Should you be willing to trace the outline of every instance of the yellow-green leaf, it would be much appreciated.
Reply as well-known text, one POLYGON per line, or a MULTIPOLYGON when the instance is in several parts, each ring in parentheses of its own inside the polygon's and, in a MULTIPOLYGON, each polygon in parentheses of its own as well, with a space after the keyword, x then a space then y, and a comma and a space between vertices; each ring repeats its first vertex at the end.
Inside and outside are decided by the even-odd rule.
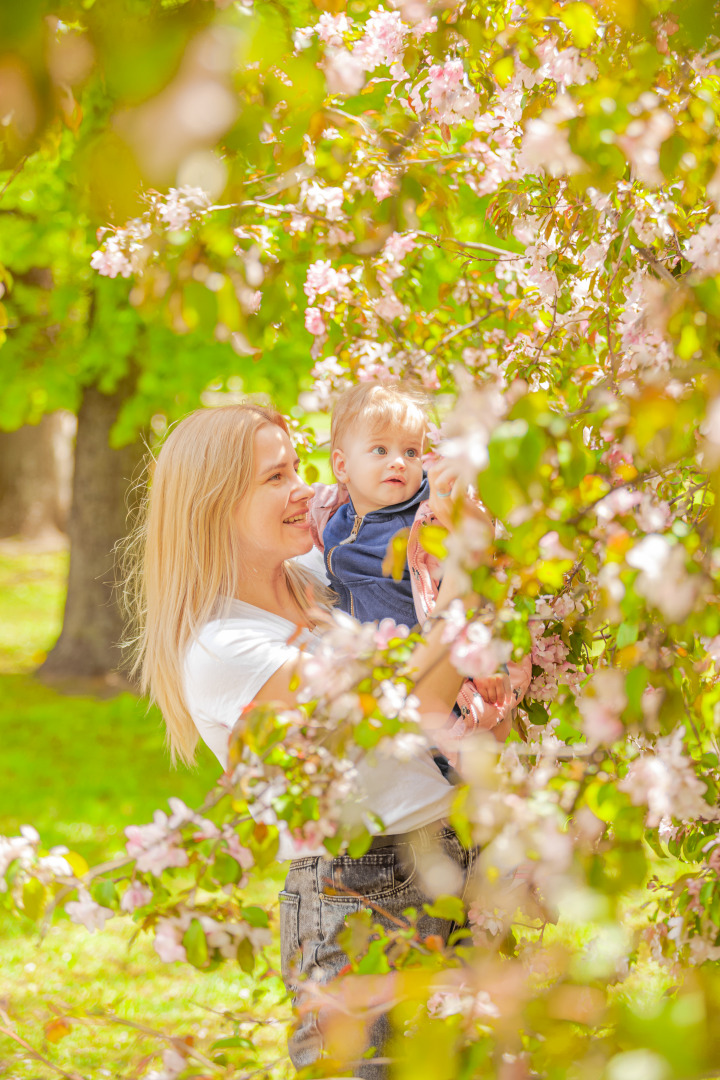
POLYGON ((382 566, 383 574, 387 576, 392 576, 393 580, 398 581, 402 580, 407 560, 407 548, 410 531, 408 527, 397 532, 390 540, 382 566))
POLYGON ((510 82, 514 73, 514 60, 512 56, 505 56, 496 62, 492 67, 493 73, 499 85, 504 89, 510 82))
POLYGON ((585 48, 593 42, 597 34, 598 23, 596 15, 592 8, 586 3, 579 2, 570 4, 560 11, 560 18, 570 31, 575 45, 581 48, 585 48))
POLYGON ((447 530, 441 526, 435 525, 425 525, 420 532, 420 542, 423 548, 430 554, 442 559, 446 557, 447 551, 445 544, 445 540, 448 534, 447 530))
POLYGON ((40 881, 35 878, 31 878, 25 882, 23 889, 23 909, 28 918, 37 921, 42 915, 45 909, 47 898, 47 889, 40 881))
POLYGON ((79 878, 84 876, 89 871, 89 866, 83 856, 78 853, 73 851, 68 851, 63 857, 70 866, 75 876, 79 878))

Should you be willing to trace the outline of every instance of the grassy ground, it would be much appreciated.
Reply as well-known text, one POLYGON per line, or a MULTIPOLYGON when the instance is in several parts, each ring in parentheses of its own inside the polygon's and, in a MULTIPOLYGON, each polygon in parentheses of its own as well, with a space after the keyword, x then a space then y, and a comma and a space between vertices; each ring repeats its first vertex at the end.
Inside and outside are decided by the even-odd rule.
MULTIPOLYGON (((76 694, 66 687, 62 693, 37 681, 31 674, 59 633, 67 554, 26 551, 0 548, 0 737, 3 782, 0 786, 0 835, 14 835, 22 823, 33 823, 47 846, 65 844, 95 863, 123 849, 125 825, 150 820, 155 808, 165 808, 168 795, 177 795, 190 805, 198 805, 218 775, 217 762, 203 748, 196 771, 171 770, 159 715, 128 692, 96 698, 84 684, 76 694)), ((92 935, 64 920, 57 923, 41 944, 31 924, 0 915, 0 1075, 8 1080, 37 1080, 59 1074, 1 1032, 10 1028, 53 1064, 87 1079, 136 1076, 137 1063, 163 1046, 134 1028, 100 1020, 96 1013, 111 1013, 130 1023, 201 1041, 234 1033, 219 1013, 260 1012, 267 1023, 252 1036, 254 1042, 267 1047, 268 1061, 282 1056, 286 1013, 278 978, 252 979, 230 964, 210 974, 198 973, 185 964, 162 964, 147 937, 132 938, 134 923, 117 919, 101 934, 92 935), (65 1028, 53 1023, 58 1014, 70 1017, 70 1031, 55 1043, 52 1038, 65 1028)), ((266 897, 277 891, 281 868, 259 887, 266 897)))

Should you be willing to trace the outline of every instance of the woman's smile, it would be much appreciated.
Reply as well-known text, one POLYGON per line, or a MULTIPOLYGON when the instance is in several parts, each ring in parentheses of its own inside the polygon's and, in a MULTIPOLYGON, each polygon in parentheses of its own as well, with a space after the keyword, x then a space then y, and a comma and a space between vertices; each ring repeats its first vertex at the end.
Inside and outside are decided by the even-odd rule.
POLYGON ((282 523, 296 527, 309 529, 310 525, 307 507, 302 511, 298 512, 285 518, 282 523))

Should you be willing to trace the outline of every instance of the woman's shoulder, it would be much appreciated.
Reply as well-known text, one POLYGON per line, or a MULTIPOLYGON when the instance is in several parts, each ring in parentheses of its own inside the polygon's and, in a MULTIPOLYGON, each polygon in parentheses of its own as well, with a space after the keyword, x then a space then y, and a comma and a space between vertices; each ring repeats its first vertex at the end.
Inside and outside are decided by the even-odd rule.
POLYGON ((202 656, 209 656, 218 660, 234 659, 241 655, 261 649, 266 644, 270 646, 288 641, 295 629, 292 623, 278 616, 240 601, 232 601, 226 612, 205 623, 189 646, 188 658, 198 659, 202 656))

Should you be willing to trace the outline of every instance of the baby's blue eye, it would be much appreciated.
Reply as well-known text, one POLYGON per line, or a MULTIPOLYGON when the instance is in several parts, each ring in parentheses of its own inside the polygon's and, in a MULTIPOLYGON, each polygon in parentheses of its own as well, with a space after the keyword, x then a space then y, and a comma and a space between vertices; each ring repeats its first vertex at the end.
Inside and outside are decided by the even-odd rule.
POLYGON ((386 455, 387 451, 383 446, 375 446, 371 452, 382 456, 386 455))
POLYGON ((415 449, 410 448, 406 451, 406 455, 411 458, 415 458, 419 455, 415 449))

